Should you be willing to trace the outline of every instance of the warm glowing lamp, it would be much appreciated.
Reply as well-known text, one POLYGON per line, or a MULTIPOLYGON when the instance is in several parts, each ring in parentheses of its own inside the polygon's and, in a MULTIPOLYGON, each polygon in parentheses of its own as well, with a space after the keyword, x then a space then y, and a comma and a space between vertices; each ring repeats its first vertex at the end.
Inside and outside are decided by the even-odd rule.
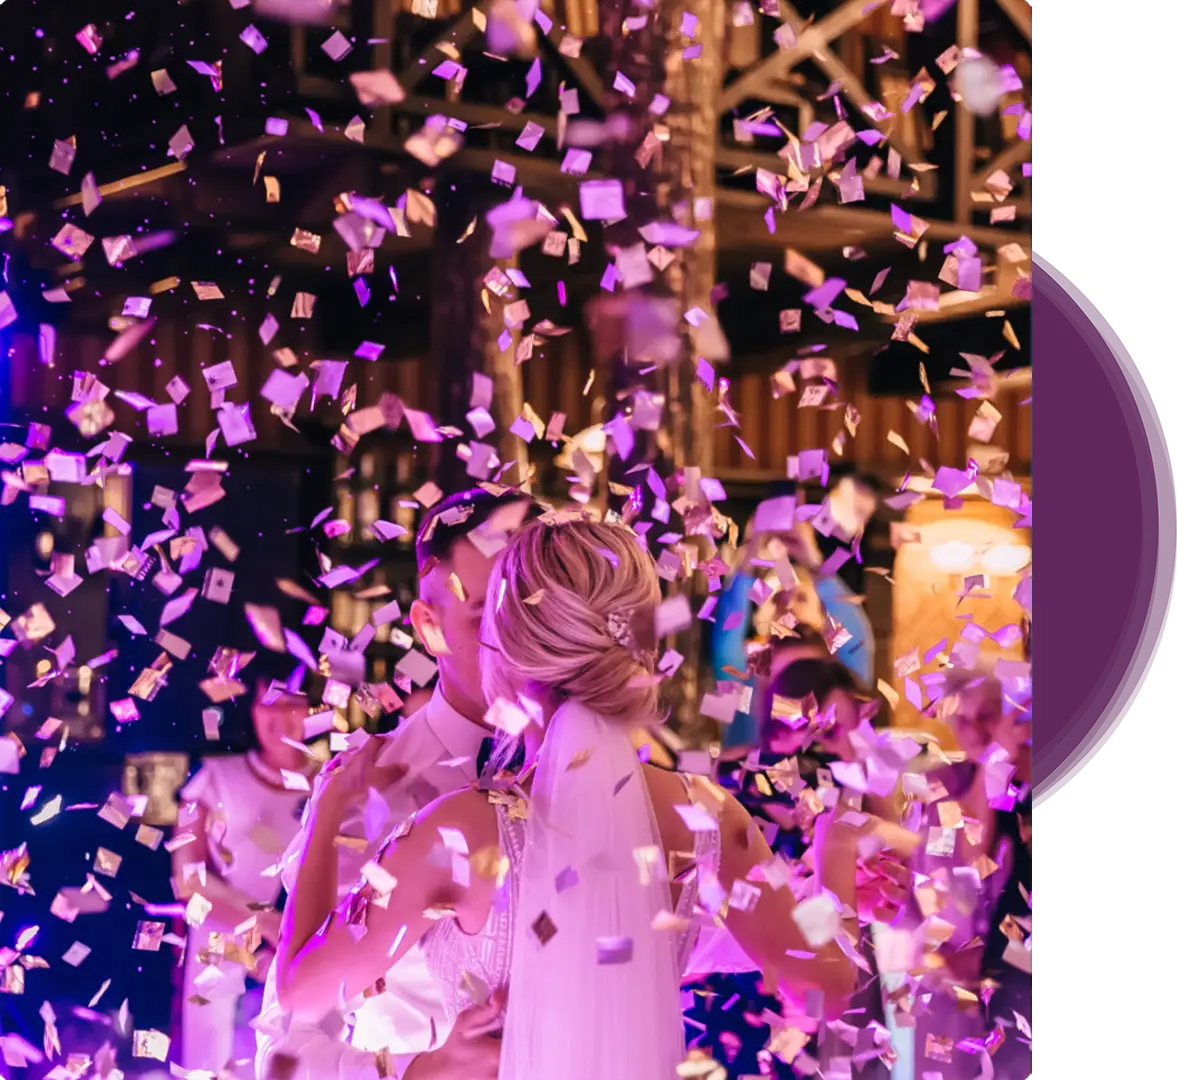
POLYGON ((991 548, 986 552, 983 558, 983 564, 987 572, 1000 576, 1010 576, 1016 574, 1028 565, 1031 558, 1031 552, 1029 547, 1022 545, 1002 544, 991 548))
POLYGON ((933 546, 929 550, 929 556, 935 567, 944 573, 959 573, 969 568, 974 561, 975 551, 972 545, 959 540, 950 540, 933 546))

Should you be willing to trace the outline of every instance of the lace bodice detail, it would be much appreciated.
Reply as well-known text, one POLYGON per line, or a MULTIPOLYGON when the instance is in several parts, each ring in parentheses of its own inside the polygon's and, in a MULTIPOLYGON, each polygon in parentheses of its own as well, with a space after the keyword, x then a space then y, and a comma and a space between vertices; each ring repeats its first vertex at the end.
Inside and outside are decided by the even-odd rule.
MULTIPOLYGON (((477 1002, 508 987, 519 876, 525 845, 525 822, 511 818, 506 806, 496 805, 500 849, 510 864, 502 884, 497 888, 486 923, 478 933, 466 934, 454 918, 447 918, 432 926, 420 941, 429 969, 442 989, 445 1015, 448 1024, 477 1002)), ((684 972, 698 936, 699 924, 695 914, 701 891, 718 878, 720 835, 717 829, 695 832, 694 865, 683 880, 674 915, 690 925, 675 933, 680 972, 684 972)), ((688 778, 687 793, 694 802, 696 791, 688 778)))
POLYGON ((482 929, 474 934, 464 933, 456 918, 446 918, 430 928, 420 941, 429 969, 443 990, 443 1004, 447 1022, 452 1023, 462 1011, 508 985, 514 924, 514 912, 518 894, 518 869, 522 864, 525 824, 509 816, 507 806, 495 805, 500 850, 508 860, 509 868, 503 881, 496 889, 490 912, 482 929))

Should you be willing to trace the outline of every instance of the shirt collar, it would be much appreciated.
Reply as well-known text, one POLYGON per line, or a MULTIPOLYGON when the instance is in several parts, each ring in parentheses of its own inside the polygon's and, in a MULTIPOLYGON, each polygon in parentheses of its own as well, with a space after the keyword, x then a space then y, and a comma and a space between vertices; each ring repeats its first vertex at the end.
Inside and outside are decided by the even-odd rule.
POLYGON ((472 774, 475 770, 475 762, 483 739, 489 732, 484 727, 462 715, 446 700, 438 686, 425 708, 425 718, 429 728, 451 758, 470 758, 468 771, 472 774))

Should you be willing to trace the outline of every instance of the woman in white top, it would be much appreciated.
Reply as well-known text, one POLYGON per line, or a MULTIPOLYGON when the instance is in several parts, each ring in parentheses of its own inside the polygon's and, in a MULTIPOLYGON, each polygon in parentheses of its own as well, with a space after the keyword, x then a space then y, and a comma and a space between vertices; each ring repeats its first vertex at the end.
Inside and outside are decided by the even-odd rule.
POLYGON ((320 764, 301 747, 308 707, 305 697, 269 689, 267 682, 258 680, 251 712, 259 750, 208 758, 180 793, 183 804, 176 837, 184 842, 172 851, 176 895, 188 901, 189 931, 184 963, 181 1056, 183 1068, 219 1071, 235 1059, 249 1059, 234 1067, 234 1076, 252 1076, 253 1032, 237 1018, 247 975, 263 980, 277 940, 280 915, 272 909, 281 888, 275 865, 296 834, 312 776, 320 764), (259 934, 266 947, 254 952, 259 934))
POLYGON ((723 917, 736 940, 781 992, 818 1015, 837 1016, 854 985, 856 834, 826 814, 819 825, 817 872, 802 886, 772 854, 745 810, 713 785, 642 765, 631 739, 632 728, 659 720, 653 616, 661 591, 651 558, 628 528, 553 513, 515 533, 492 573, 482 625, 483 677, 490 718, 499 728, 522 733, 527 762, 513 783, 446 796, 424 809, 365 870, 367 882, 337 914, 333 845, 346 801, 382 780, 374 742, 331 770, 315 807, 300 885, 288 902, 276 960, 279 997, 285 1007, 308 1016, 329 1010, 337 998, 374 985, 411 943, 420 939, 454 1011, 508 994, 500 1077, 510 1080, 673 1080, 685 1053, 678 986, 700 912, 723 917), (814 893, 803 909, 794 894, 814 893))

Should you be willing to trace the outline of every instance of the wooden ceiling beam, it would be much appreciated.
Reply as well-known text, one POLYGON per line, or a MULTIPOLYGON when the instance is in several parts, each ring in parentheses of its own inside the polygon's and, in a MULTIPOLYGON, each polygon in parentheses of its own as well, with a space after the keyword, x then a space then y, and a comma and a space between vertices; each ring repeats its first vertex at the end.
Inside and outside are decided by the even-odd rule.
POLYGON ((782 78, 798 64, 809 58, 847 31, 863 21, 874 6, 863 0, 847 0, 820 22, 806 26, 798 35, 797 44, 788 49, 783 49, 764 59, 737 79, 722 92, 718 110, 724 114, 748 99, 757 95, 760 89, 782 78))
POLYGON ((983 188, 987 179, 997 171, 1010 171, 1030 159, 1032 150, 1031 140, 1024 140, 1019 138, 1006 146, 992 159, 970 177, 968 181, 969 190, 972 191, 983 188))
POLYGON ((498 128, 509 131, 522 131, 528 123, 534 123, 543 128, 545 134, 554 138, 557 133, 557 118, 538 113, 514 113, 502 107, 462 101, 448 101, 438 98, 412 96, 397 105, 395 111, 421 117, 440 115, 482 129, 498 128))
MULTIPOLYGON (((779 215, 776 220, 776 233, 769 234, 764 219, 767 201, 755 193, 724 190, 719 193, 719 237, 722 246, 730 250, 745 246, 760 249, 791 247, 807 250, 835 250, 845 246, 864 246, 892 239, 895 230, 890 214, 852 207, 820 206, 800 213, 779 215)), ((922 236, 930 241, 949 243, 964 236, 983 248, 995 249, 1011 243, 1018 243, 1027 251, 1031 250, 1030 234, 965 223, 930 220, 922 236)))
POLYGON ((606 99, 607 90, 601 77, 590 63, 581 56, 572 56, 559 52, 559 45, 567 35, 563 29, 553 27, 547 38, 551 45, 559 54, 562 62, 575 77, 580 89, 584 90, 591 100, 603 111, 607 111, 606 99))
MULTIPOLYGON (((443 46, 452 46, 460 51, 481 31, 476 22, 475 11, 484 19, 491 0, 480 0, 454 24, 446 29, 433 40, 417 58, 396 75, 406 94, 411 94, 424 77, 430 74, 438 59, 437 53, 444 55, 443 46)), ((384 6, 391 8, 390 0, 384 0, 384 6)))
POLYGON ((1032 42, 1032 6, 1025 0, 997 0, 998 4, 1014 24, 1027 42, 1032 42))
MULTIPOLYGON (((717 165, 737 171, 756 169, 763 169, 784 176, 786 164, 779 156, 765 152, 722 145, 717 148, 717 165)), ((865 191, 895 199, 906 197, 926 202, 934 199, 936 192, 935 173, 929 172, 920 175, 920 189, 914 193, 910 191, 912 185, 909 180, 894 180, 884 174, 871 178, 863 177, 865 191)))
MULTIPOLYGON (((815 63, 832 81, 840 83, 844 92, 858 110, 865 116, 865 110, 872 103, 872 99, 859 79, 834 53, 823 48, 816 48, 812 55, 815 63)), ((909 144, 895 129, 887 139, 908 166, 921 163, 923 156, 917 148, 909 144)), ((778 0, 781 12, 797 34, 799 42, 804 29, 804 21, 787 0, 778 0)))

